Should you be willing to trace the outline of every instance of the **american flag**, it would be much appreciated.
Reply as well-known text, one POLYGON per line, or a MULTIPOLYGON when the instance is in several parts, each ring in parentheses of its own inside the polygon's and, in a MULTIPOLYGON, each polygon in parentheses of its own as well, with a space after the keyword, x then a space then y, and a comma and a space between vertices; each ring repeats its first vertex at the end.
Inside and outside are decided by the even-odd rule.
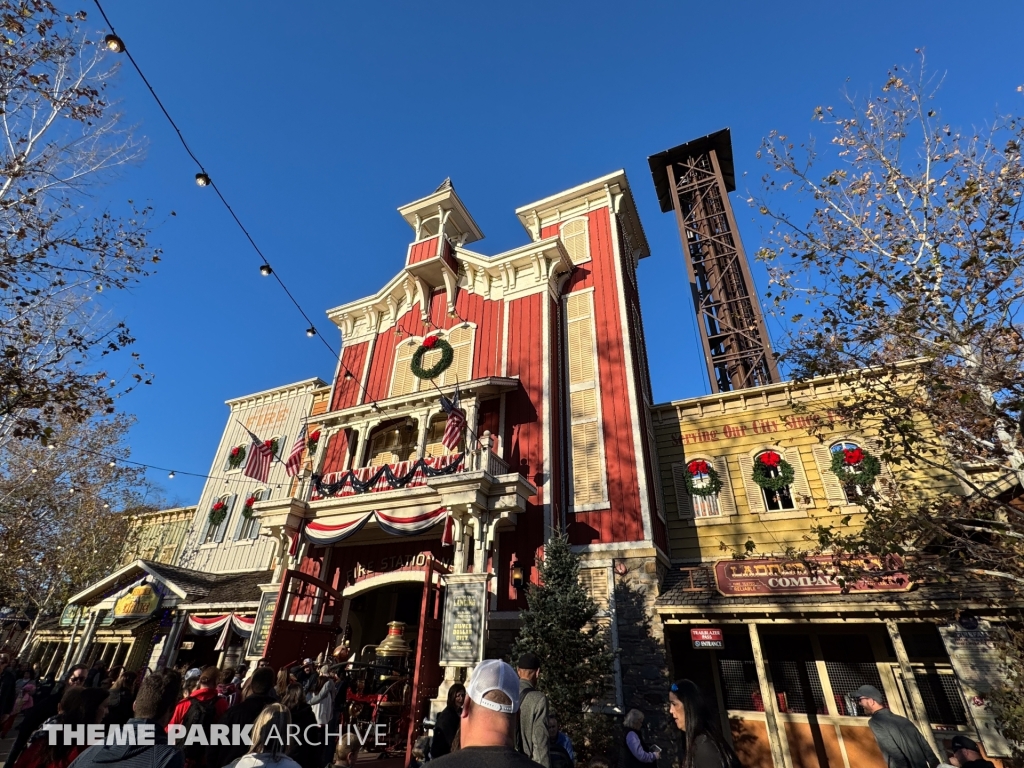
POLYGON ((243 426, 253 442, 247 458, 246 465, 243 471, 243 475, 257 480, 262 483, 267 483, 270 469, 273 459, 273 452, 270 446, 260 439, 253 433, 243 426))
POLYGON ((459 407, 459 394, 457 387, 451 401, 442 394, 441 401, 441 407, 448 416, 441 442, 448 450, 454 450, 461 440, 463 431, 467 424, 465 412, 459 407))
POLYGON ((305 448, 306 425, 304 423, 293 446, 286 462, 286 472, 288 476, 293 477, 297 475, 300 471, 302 455, 305 448))

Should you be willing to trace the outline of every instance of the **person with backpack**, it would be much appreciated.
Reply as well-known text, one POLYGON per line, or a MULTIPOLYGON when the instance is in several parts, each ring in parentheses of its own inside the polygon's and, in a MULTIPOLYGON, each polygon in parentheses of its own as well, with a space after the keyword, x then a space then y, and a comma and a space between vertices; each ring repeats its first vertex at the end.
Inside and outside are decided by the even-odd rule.
POLYGON ((546 695, 536 689, 540 668, 540 660, 533 652, 526 652, 519 657, 517 664, 517 673, 519 677, 520 700, 516 738, 516 747, 527 757, 546 768, 550 768, 548 724, 548 701, 546 695))
MULTIPOLYGON (((201 671, 196 689, 178 703, 168 725, 183 725, 186 737, 194 726, 200 726, 206 734, 209 743, 210 727, 221 720, 229 707, 228 699, 218 694, 217 687, 219 672, 216 666, 209 666, 201 671)), ((203 768, 206 764, 207 748, 200 744, 195 744, 185 747, 186 768, 203 768)))
POLYGON ((718 719, 711 711, 699 687, 691 681, 683 679, 671 684, 669 693, 670 713, 677 727, 683 732, 684 751, 679 768, 739 768, 740 764, 734 751, 722 735, 718 723, 718 719))

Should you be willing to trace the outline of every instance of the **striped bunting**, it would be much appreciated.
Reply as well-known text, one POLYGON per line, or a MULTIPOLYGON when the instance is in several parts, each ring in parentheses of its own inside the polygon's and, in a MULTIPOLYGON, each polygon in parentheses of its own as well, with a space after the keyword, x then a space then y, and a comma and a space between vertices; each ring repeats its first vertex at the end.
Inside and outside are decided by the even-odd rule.
POLYGON ((243 636, 249 636, 255 625, 255 617, 240 616, 234 613, 217 616, 188 616, 188 625, 193 634, 206 635, 212 635, 223 631, 229 624, 234 631, 243 636))
POLYGON ((421 533, 447 519, 447 507, 440 507, 434 511, 414 516, 403 516, 391 515, 378 511, 371 511, 353 520, 340 524, 330 525, 313 521, 306 525, 304 533, 308 540, 319 545, 328 545, 337 543, 355 534, 371 519, 375 519, 381 529, 392 535, 407 536, 421 533))

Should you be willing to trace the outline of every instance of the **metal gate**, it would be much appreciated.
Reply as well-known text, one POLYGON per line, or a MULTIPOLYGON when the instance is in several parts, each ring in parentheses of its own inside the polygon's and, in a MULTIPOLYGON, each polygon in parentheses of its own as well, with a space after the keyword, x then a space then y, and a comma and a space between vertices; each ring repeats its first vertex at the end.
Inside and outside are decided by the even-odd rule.
POLYGON ((437 696, 442 677, 442 671, 439 663, 442 626, 442 596, 440 576, 450 571, 443 564, 431 558, 425 568, 425 580, 421 606, 420 621, 414 670, 412 698, 408 738, 405 759, 405 767, 411 763, 414 742, 423 732, 423 720, 427 716, 430 701, 437 696))
POLYGON ((320 654, 329 655, 341 630, 342 596, 339 592, 326 583, 309 575, 296 570, 286 570, 282 581, 264 655, 275 669, 296 664, 306 657, 315 658, 320 654))

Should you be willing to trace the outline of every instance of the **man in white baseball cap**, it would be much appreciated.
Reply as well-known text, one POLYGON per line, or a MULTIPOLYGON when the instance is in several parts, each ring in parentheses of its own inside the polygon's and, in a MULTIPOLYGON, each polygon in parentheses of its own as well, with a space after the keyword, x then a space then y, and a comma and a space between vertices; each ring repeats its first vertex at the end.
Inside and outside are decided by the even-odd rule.
POLYGON ((519 680, 516 671, 508 664, 499 660, 490 659, 481 662, 473 672, 468 684, 460 721, 460 749, 431 761, 432 768, 537 768, 537 764, 514 748, 516 721, 515 715, 519 707, 519 680))

